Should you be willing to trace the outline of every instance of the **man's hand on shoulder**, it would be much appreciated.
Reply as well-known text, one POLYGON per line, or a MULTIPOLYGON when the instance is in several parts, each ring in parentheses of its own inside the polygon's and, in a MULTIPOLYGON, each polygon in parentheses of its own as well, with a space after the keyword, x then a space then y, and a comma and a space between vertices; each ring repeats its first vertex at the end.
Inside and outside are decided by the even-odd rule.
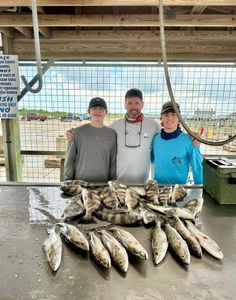
POLYGON ((67 141, 72 141, 74 137, 74 128, 71 128, 67 130, 66 133, 66 137, 67 141))

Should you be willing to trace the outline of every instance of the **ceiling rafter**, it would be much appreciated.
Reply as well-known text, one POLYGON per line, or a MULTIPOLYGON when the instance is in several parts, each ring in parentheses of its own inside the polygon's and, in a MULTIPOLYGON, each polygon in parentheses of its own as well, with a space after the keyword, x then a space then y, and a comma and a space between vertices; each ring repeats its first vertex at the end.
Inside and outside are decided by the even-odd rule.
MULTIPOLYGON (((97 27, 105 27, 109 26, 113 27, 117 26, 122 27, 130 27, 147 26, 151 27, 160 25, 159 18, 157 15, 146 14, 128 15, 59 15, 39 15, 38 18, 40 27, 74 27, 78 26, 97 27)), ((198 15, 194 14, 188 15, 182 14, 178 15, 174 18, 165 18, 164 23, 166 27, 236 27, 236 19, 234 14, 225 15, 217 14, 208 14, 198 15)), ((32 16, 28 14, 2 14, 0 21, 0 27, 27 27, 32 26, 32 16)))

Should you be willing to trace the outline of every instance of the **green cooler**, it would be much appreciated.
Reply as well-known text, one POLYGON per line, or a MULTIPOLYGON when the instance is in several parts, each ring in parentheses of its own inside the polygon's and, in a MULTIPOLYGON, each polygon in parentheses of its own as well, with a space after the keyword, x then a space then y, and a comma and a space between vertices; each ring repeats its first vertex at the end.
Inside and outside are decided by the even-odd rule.
POLYGON ((236 204, 236 165, 227 160, 223 158, 214 157, 208 158, 206 157, 203 162, 203 171, 204 185, 204 189, 217 203, 222 204, 236 204))

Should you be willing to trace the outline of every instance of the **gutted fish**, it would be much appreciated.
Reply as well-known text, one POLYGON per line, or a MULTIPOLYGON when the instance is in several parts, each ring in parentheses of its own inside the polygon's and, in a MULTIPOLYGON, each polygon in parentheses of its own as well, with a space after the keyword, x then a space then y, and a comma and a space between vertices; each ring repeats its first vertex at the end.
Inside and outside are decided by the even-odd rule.
POLYGON ((114 235, 117 240, 125 247, 125 249, 139 258, 143 260, 147 260, 148 259, 148 255, 146 250, 144 248, 136 239, 132 234, 122 229, 115 227, 114 227, 110 229, 114 235))
POLYGON ((76 247, 81 249, 85 251, 88 251, 89 249, 89 244, 86 238, 83 234, 78 228, 73 225, 61 222, 57 224, 61 227, 60 231, 61 233, 65 238, 65 239, 71 243, 76 247))
POLYGON ((178 201, 184 200, 182 199, 187 195, 187 191, 185 189, 182 185, 176 184, 173 189, 172 192, 171 197, 171 201, 169 202, 174 203, 176 203, 178 201))
POLYGON ((89 235, 89 239, 90 249, 92 256, 96 262, 105 268, 110 268, 111 266, 111 261, 110 256, 108 252, 104 246, 99 238, 92 232, 90 232, 89 235))
POLYGON ((64 220, 69 219, 75 218, 80 216, 84 213, 85 209, 81 201, 81 195, 78 195, 70 199, 69 200, 64 209, 62 213, 62 217, 64 220))
POLYGON ((182 222, 177 216, 173 216, 174 224, 174 226, 178 232, 183 238, 187 243, 190 249, 196 256, 201 258, 202 256, 202 250, 200 245, 198 241, 195 237, 185 226, 182 222))
POLYGON ((62 251, 62 243, 60 235, 55 232, 55 227, 52 228, 47 230, 47 232, 49 236, 44 242, 43 244, 43 248, 50 266, 53 271, 57 271, 61 263, 62 251))
POLYGON ((222 251, 220 247, 217 244, 217 243, 204 233, 197 228, 191 221, 186 221, 187 227, 192 234, 196 237, 202 248, 203 248, 209 253, 213 256, 218 259, 223 259, 224 256, 222 251))
POLYGON ((154 264, 157 265, 163 260, 167 252, 168 247, 168 243, 166 234, 162 228, 161 229, 161 224, 160 220, 157 219, 156 221, 156 225, 152 231, 151 239, 152 245, 152 249, 154 264))
POLYGON ((172 249, 175 254, 179 259, 182 263, 186 264, 190 264, 190 254, 188 246, 184 239, 181 236, 177 231, 176 229, 172 227, 169 223, 164 223, 164 229, 167 236, 168 241, 172 249))
POLYGON ((117 265, 122 272, 127 272, 129 264, 128 256, 126 251, 124 247, 110 234, 108 233, 104 230, 102 230, 101 233, 101 238, 102 242, 111 256, 116 265, 117 265))
POLYGON ((171 207, 158 206, 150 203, 147 203, 147 206, 153 210, 158 212, 160 213, 167 214, 165 215, 170 216, 177 215, 179 218, 192 220, 195 218, 195 214, 190 211, 186 208, 182 208, 176 207, 175 208, 171 207))
POLYGON ((194 199, 191 200, 185 203, 184 208, 188 209, 190 211, 194 214, 195 214, 195 217, 198 216, 198 215, 201 211, 203 206, 204 200, 201 196, 200 198, 194 199))
POLYGON ((128 211, 113 211, 105 209, 97 211, 94 213, 97 218, 117 225, 126 225, 135 224, 141 221, 142 220, 142 216, 138 213, 134 211, 126 212, 128 211))

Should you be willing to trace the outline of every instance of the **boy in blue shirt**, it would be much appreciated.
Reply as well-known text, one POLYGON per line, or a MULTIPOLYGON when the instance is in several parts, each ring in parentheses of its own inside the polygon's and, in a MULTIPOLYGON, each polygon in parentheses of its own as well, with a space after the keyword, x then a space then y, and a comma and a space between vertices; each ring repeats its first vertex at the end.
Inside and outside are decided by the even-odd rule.
MULTIPOLYGON (((202 157, 199 146, 198 147, 194 146, 191 137, 183 132, 182 131, 179 126, 179 120, 170 101, 163 104, 161 112, 161 121, 163 127, 160 134, 154 136, 152 143, 151 154, 151 160, 154 165, 154 179, 160 184, 187 184, 189 173, 189 167, 191 166, 194 182, 196 184, 203 184, 202 157)), ((177 104, 178 110, 180 106, 177 104)))

